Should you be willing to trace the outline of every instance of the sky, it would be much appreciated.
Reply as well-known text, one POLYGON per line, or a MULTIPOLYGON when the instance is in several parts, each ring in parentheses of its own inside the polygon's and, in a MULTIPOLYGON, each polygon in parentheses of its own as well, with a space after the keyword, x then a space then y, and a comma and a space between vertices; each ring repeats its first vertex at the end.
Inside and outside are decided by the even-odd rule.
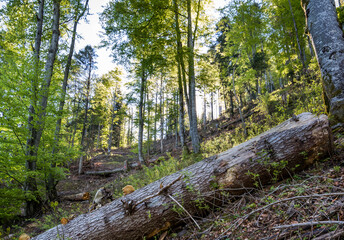
MULTIPOLYGON (((88 44, 94 46, 99 46, 101 42, 101 36, 102 28, 99 19, 99 13, 101 13, 106 5, 110 0, 90 0, 89 4, 90 14, 87 18, 88 21, 82 21, 78 26, 78 34, 82 36, 83 39, 79 39, 76 45, 76 51, 80 50, 88 44)), ((98 64, 97 75, 102 75, 108 72, 116 67, 116 65, 113 61, 112 57, 110 55, 112 50, 104 48, 100 48, 102 49, 97 49, 97 53, 98 57, 97 60, 98 64)), ((220 8, 224 6, 230 0, 213 0, 215 8, 220 8)), ((215 14, 216 10, 213 14, 215 14)))
MULTIPOLYGON (((101 35, 102 29, 99 19, 99 15, 103 10, 106 5, 110 0, 90 0, 89 4, 90 14, 87 18, 87 21, 80 22, 78 26, 78 34, 82 36, 82 40, 81 38, 76 45, 76 51, 80 50, 87 45, 98 46, 100 45, 102 39, 101 35)), ((97 50, 98 59, 97 57, 97 67, 96 74, 100 76, 107 73, 116 67, 111 56, 111 49, 101 48, 97 50)), ((220 18, 220 14, 215 10, 223 7, 231 0, 213 0, 214 5, 213 9, 209 9, 215 18, 220 18)), ((197 115, 201 117, 203 110, 203 100, 201 96, 201 93, 197 92, 197 115)), ((217 118, 220 113, 219 107, 220 108, 219 102, 215 99, 214 110, 214 117, 217 118)), ((129 90, 122 86, 122 92, 125 93, 129 90)), ((125 71, 124 82, 128 81, 126 72, 125 71)), ((217 99, 217 93, 214 98, 217 99)), ((208 49, 204 49, 205 53, 208 49)))

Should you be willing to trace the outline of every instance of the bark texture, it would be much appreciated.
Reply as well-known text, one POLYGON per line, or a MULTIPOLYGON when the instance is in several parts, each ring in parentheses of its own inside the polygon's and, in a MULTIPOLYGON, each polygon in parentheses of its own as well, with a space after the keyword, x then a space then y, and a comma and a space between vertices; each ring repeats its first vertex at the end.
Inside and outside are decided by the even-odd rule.
POLYGON ((176 203, 173 198, 191 215, 199 215, 203 212, 196 206, 200 203, 204 205, 221 204, 215 199, 220 197, 220 191, 226 191, 231 194, 241 194, 244 187, 252 187, 257 179, 253 180, 248 172, 259 174, 261 184, 267 184, 272 178, 268 171, 269 163, 286 162, 285 168, 281 170, 281 174, 287 175, 291 172, 303 169, 312 163, 318 158, 329 153, 332 148, 332 136, 327 117, 323 115, 317 117, 309 113, 303 113, 256 137, 225 152, 203 160, 178 172, 163 178, 134 192, 112 202, 88 214, 81 215, 65 225, 60 225, 32 239, 55 239, 58 233, 66 239, 122 239, 141 239, 145 236, 151 236, 163 229, 176 225, 187 215, 176 203), (233 190, 238 187, 242 190, 233 190), (174 209, 178 209, 178 213, 174 209))
POLYGON ((307 20, 308 29, 311 36, 312 43, 315 50, 317 59, 320 66, 323 80, 325 104, 326 103, 332 121, 343 123, 344 121, 344 80, 343 82, 344 74, 344 41, 343 32, 337 20, 337 17, 334 0, 302 0, 302 2, 307 20))

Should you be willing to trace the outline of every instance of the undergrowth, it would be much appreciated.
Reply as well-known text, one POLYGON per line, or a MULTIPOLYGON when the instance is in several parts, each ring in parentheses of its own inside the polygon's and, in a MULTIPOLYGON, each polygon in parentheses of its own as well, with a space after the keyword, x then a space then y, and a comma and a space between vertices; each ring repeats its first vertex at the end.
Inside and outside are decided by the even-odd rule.
POLYGON ((135 172, 135 173, 109 184, 107 187, 113 188, 115 198, 122 197, 122 187, 128 185, 132 185, 136 189, 141 188, 164 177, 176 172, 186 167, 203 159, 203 156, 200 154, 183 154, 180 160, 174 157, 169 153, 167 153, 168 159, 166 159, 159 164, 152 167, 143 166, 143 170, 135 172))

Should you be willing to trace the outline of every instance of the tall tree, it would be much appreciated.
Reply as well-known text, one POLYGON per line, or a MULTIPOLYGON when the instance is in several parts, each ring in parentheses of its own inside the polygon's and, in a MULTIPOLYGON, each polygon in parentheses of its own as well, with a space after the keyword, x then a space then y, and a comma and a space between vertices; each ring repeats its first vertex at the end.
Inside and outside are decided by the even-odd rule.
MULTIPOLYGON (((188 19, 187 38, 188 53, 189 81, 189 101, 190 101, 189 105, 190 109, 189 114, 190 130, 190 134, 192 142, 193 150, 194 153, 198 153, 200 150, 200 141, 198 131, 197 123, 196 100, 196 82, 195 78, 194 55, 194 45, 195 39, 194 32, 192 26, 192 17, 191 4, 191 0, 187 0, 187 15, 188 19)), ((200 1, 197 3, 200 4, 200 1)), ((198 18, 198 12, 197 15, 198 18)), ((197 24, 196 27, 197 29, 197 24)))
MULTIPOLYGON (((88 117, 89 105, 90 98, 91 84, 92 71, 97 68, 96 67, 96 63, 95 59, 97 55, 96 54, 94 49, 89 45, 87 45, 84 49, 80 50, 78 54, 75 56, 77 60, 77 61, 86 73, 86 87, 85 92, 86 90, 85 103, 85 111, 82 131, 81 134, 81 141, 80 145, 81 145, 83 151, 87 151, 86 141, 88 117)), ((78 173, 81 174, 82 172, 83 159, 83 155, 81 155, 79 162, 79 168, 78 173)))
POLYGON ((344 41, 343 32, 338 21, 334 1, 332 0, 311 0, 305 1, 303 0, 302 2, 307 20, 307 24, 308 28, 316 54, 317 59, 320 66, 323 82, 325 104, 333 122, 344 123, 344 86, 343 82, 344 70, 344 53, 342 49, 344 45, 344 41))
MULTIPOLYGON (((42 85, 39 93, 40 97, 39 104, 34 111, 34 107, 30 106, 30 112, 28 124, 29 133, 29 137, 27 141, 27 150, 26 154, 27 156, 26 167, 28 171, 36 171, 36 159, 44 126, 44 121, 49 94, 49 89, 51 82, 56 54, 57 52, 60 33, 59 29, 60 13, 60 0, 53 0, 53 12, 52 35, 49 49, 48 58, 47 58, 44 71, 45 73, 42 85)), ((35 46, 37 47, 35 54, 35 58, 38 63, 39 59, 39 51, 41 43, 44 8, 44 0, 39 1, 39 13, 37 19, 37 26, 35 46)), ((41 206, 39 200, 40 199, 30 199, 26 201, 25 212, 27 216, 32 216, 38 212, 41 206)), ((36 180, 31 173, 29 174, 26 181, 25 187, 25 191, 36 192, 37 188, 36 180)), ((33 82, 33 90, 36 90, 36 84, 33 82)), ((36 99, 34 93, 34 102, 36 99)))

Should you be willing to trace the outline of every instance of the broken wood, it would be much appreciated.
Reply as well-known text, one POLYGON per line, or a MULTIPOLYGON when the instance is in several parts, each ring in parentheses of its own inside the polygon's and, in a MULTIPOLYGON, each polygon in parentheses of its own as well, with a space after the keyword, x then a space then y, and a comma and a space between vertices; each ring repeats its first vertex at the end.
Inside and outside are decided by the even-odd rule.
POLYGON ((106 176, 116 173, 123 172, 127 171, 123 168, 118 168, 109 170, 97 171, 88 171, 83 174, 90 175, 99 175, 106 176))
POLYGON ((90 198, 90 193, 88 192, 82 192, 84 193, 80 193, 69 195, 59 197, 63 200, 72 201, 82 201, 89 200, 90 198))
POLYGON ((173 226, 181 223, 181 219, 187 216, 184 210, 194 217, 204 212, 203 208, 210 208, 223 202, 221 191, 225 191, 229 194, 234 195, 243 194, 243 189, 254 187, 257 182, 263 185, 269 183, 273 177, 271 173, 278 170, 281 176, 288 177, 290 173, 302 170, 313 163, 317 159, 326 155, 332 151, 332 137, 327 115, 315 116, 309 113, 303 113, 298 116, 298 122, 290 119, 270 130, 225 152, 203 160, 171 175, 167 176, 136 191, 112 202, 88 214, 83 214, 66 224, 55 227, 41 234, 33 239, 54 239, 59 235, 67 239, 141 239, 146 236, 152 236, 152 233, 156 234, 160 231, 166 231, 166 226, 173 226), (175 201, 181 204, 183 209, 176 205, 175 201), (242 188, 236 191, 235 188, 242 188), (174 197, 174 201, 169 196, 174 197))

